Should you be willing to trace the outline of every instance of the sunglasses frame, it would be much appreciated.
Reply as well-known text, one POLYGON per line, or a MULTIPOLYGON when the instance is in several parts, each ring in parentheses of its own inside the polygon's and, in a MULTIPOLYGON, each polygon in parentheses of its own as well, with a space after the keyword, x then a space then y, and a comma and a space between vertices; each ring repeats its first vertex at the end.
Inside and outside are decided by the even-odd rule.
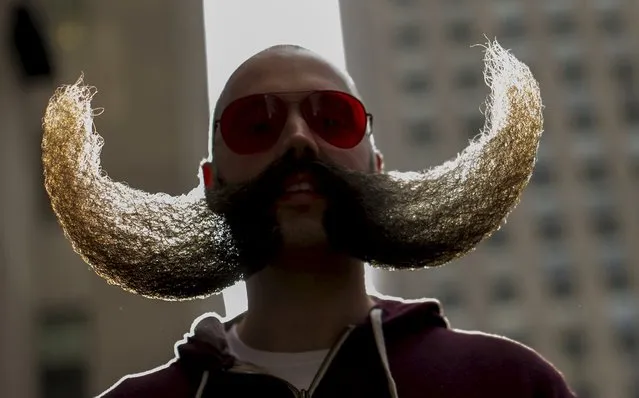
POLYGON ((257 95, 271 95, 279 98, 289 104, 297 104, 303 101, 313 94, 318 93, 337 93, 341 95, 347 95, 353 98, 362 106, 366 119, 366 125, 364 134, 361 139, 372 136, 373 126, 373 114, 369 113, 361 100, 353 95, 344 91, 334 90, 326 90, 310 90, 292 91, 272 92, 258 93, 252 94, 235 99, 228 104, 220 114, 220 117, 214 120, 213 127, 214 132, 220 129, 220 133, 223 139, 221 128, 221 122, 222 116, 227 107, 233 103, 233 102, 257 95), (296 95, 303 95, 300 99, 294 101, 284 100, 283 96, 296 95))

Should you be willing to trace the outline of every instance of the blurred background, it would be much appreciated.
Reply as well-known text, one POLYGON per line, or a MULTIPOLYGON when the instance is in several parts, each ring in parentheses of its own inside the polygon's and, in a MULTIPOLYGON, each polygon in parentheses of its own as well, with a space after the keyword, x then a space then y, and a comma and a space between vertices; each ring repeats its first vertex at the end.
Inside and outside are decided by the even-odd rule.
MULTIPOLYGON (((385 156, 387 169, 412 170, 432 167, 456 155, 483 126, 481 106, 488 92, 483 80, 482 48, 471 46, 495 37, 528 65, 539 80, 545 104, 545 130, 534 175, 519 206, 501 230, 466 257, 443 268, 409 273, 371 272, 379 292, 407 298, 434 297, 441 300, 452 327, 498 333, 532 346, 561 370, 581 398, 639 398, 639 23, 639 1, 627 0, 341 0, 337 14, 341 27, 344 59, 375 119, 375 140, 385 156)), ((110 177, 151 192, 186 193, 197 184, 197 163, 206 156, 209 109, 214 101, 210 65, 226 53, 207 54, 207 12, 215 12, 212 0, 140 0, 120 1, 80 0, 0 0, 0 217, 0 396, 12 398, 76 398, 98 395, 125 374, 146 371, 173 358, 173 344, 187 332, 193 319, 205 311, 227 312, 222 295, 192 302, 157 302, 126 293, 98 278, 71 249, 55 219, 43 187, 40 157, 41 119, 48 99, 58 85, 73 83, 83 71, 86 82, 99 88, 92 106, 106 108, 95 124, 106 140, 101 160, 110 177)), ((214 39, 233 46, 234 31, 214 39)), ((241 24, 244 33, 260 34, 241 24)))

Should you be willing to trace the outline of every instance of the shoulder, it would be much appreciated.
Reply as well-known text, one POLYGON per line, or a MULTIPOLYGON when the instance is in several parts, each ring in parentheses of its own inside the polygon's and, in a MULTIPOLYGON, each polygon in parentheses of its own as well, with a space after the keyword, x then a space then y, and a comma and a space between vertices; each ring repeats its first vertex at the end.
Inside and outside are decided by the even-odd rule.
POLYGON ((393 353, 394 365, 411 380, 420 380, 425 372, 443 385, 449 385, 451 389, 459 388, 458 383, 459 377, 463 376, 465 386, 471 386, 479 391, 495 391, 493 386, 499 386, 499 392, 524 397, 573 398, 574 394, 570 390, 561 372, 534 350, 522 344, 504 337, 475 331, 468 331, 446 328, 431 328, 419 333, 415 333, 393 353))
POLYGON ((195 393, 191 391, 193 387, 179 361, 175 360, 166 364, 148 371, 140 373, 128 375, 122 378, 107 390, 98 396, 98 398, 117 398, 132 397, 141 398, 150 397, 157 398, 170 397, 175 398, 192 396, 195 393))
POLYGON ((563 398, 574 396, 567 385, 564 377, 560 371, 537 351, 521 343, 502 336, 475 331, 469 331, 454 329, 440 329, 441 341, 450 349, 457 352, 457 356, 465 362, 473 364, 480 377, 499 378, 503 382, 509 377, 513 384, 524 384, 531 390, 538 392, 538 396, 563 398))
POLYGON ((476 331, 471 331, 456 329, 441 330, 438 337, 441 342, 447 345, 454 345, 460 347, 463 351, 459 353, 465 356, 483 358, 487 361, 505 363, 515 362, 527 366, 544 368, 551 365, 538 353, 531 348, 521 343, 503 336, 476 331))

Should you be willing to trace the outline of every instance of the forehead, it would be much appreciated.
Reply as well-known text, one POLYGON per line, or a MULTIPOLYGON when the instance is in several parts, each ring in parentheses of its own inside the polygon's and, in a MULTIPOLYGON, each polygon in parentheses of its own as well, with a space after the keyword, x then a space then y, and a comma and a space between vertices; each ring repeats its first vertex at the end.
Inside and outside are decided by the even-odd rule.
POLYGON ((271 92, 304 91, 329 89, 348 92, 353 94, 347 77, 335 67, 315 55, 299 52, 289 53, 280 53, 266 54, 253 58, 241 66, 230 78, 221 101, 223 106, 234 100, 251 94, 271 92))

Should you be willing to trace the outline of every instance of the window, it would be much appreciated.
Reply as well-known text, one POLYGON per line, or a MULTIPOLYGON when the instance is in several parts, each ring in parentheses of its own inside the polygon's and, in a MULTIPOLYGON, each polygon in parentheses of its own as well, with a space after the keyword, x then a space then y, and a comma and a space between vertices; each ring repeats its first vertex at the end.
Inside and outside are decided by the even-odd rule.
POLYGON ((563 238, 564 232, 565 232, 562 223, 563 220, 558 216, 554 215, 542 215, 539 219, 538 228, 538 232, 544 240, 551 241, 555 241, 563 238))
POLYGON ((426 73, 420 72, 407 72, 402 78, 401 85, 404 92, 413 95, 425 93, 430 87, 430 83, 426 73))
POLYGON ((562 264, 564 265, 547 266, 546 274, 547 284, 547 288, 552 297, 559 300, 571 297, 575 292, 575 276, 572 267, 568 264, 562 264))
POLYGON ((457 73, 455 78, 457 87, 461 89, 473 89, 477 88, 480 84, 482 77, 481 73, 477 69, 466 67, 462 67, 457 73))
POLYGON ((573 361, 580 363, 587 353, 587 339, 584 331, 578 328, 570 329, 564 330, 560 337, 560 343, 562 351, 567 357, 573 361))
POLYGON ((639 307, 633 291, 627 291, 609 295, 607 300, 608 310, 608 317, 611 326, 614 339, 612 343, 624 359, 635 365, 639 365, 639 307))
POLYGON ((576 30, 576 24, 574 19, 572 15, 568 13, 559 13, 551 16, 550 21, 550 30, 553 35, 559 36, 563 36, 572 35, 576 30))
POLYGON ((618 234, 620 229, 619 222, 618 218, 611 209, 602 209, 592 214, 592 225, 595 233, 601 238, 608 239, 612 238, 618 234))
POLYGON ((87 396, 87 376, 85 367, 77 365, 61 365, 63 366, 46 367, 40 371, 40 381, 42 388, 42 393, 41 397, 46 398, 81 398, 87 396))
POLYGON ((395 44, 398 48, 405 49, 413 49, 419 46, 422 40, 422 32, 420 26, 415 24, 407 24, 397 28, 395 34, 394 40, 395 44))
POLYGON ((594 184, 599 186, 604 184, 608 178, 608 170, 605 163, 602 159, 595 158, 586 160, 582 165, 582 180, 589 183, 594 184))
POLYGON ((554 176, 550 166, 547 161, 538 160, 535 165, 531 179, 530 183, 537 186, 547 186, 551 184, 554 179, 554 176))
POLYGON ((431 121, 424 119, 415 121, 409 123, 407 127, 409 139, 413 142, 420 145, 427 144, 433 144, 436 140, 435 135, 433 131, 431 121))
POLYGON ((624 259, 620 257, 616 257, 603 260, 603 280, 609 290, 618 292, 630 290, 630 273, 628 267, 628 265, 624 259))
POLYGON ((619 85, 620 88, 630 88, 634 83, 634 67, 632 61, 626 57, 620 57, 613 63, 611 74, 613 79, 615 79, 619 85))
POLYGON ((471 20, 463 19, 459 19, 451 22, 447 28, 448 32, 448 36, 451 41, 462 44, 469 44, 472 38, 473 31, 472 26, 471 20))
POLYGON ((581 398, 593 398, 597 396, 594 392, 594 387, 590 381, 582 380, 576 384, 575 391, 578 397, 581 398))
POLYGON ((564 81, 571 85, 582 85, 584 82, 586 73, 584 64, 580 60, 576 59, 569 59, 564 63, 562 73, 564 81))
POLYGON ((619 36, 623 31, 623 21, 619 13, 615 11, 609 10, 610 11, 601 12, 598 16, 598 26, 601 31, 611 36, 619 36))
POLYGON ((458 284, 447 281, 444 281, 437 286, 437 298, 441 301, 443 308, 454 308, 462 306, 462 294, 458 286, 458 284))
POLYGON ((596 115, 594 110, 590 106, 583 104, 581 104, 574 107, 572 111, 571 120, 571 124, 572 128, 580 132, 584 131, 588 131, 592 129, 596 124, 596 115))
POLYGON ((74 308, 62 308, 45 312, 40 320, 39 351, 39 369, 41 397, 48 398, 79 398, 88 396, 87 386, 88 376, 87 354, 89 350, 88 333, 88 324, 85 314, 81 311, 74 308))
POLYGON ((503 20, 500 28, 501 36, 510 39, 516 39, 524 37, 526 33, 525 21, 519 17, 512 16, 503 20))
POLYGON ((501 275, 494 280, 492 284, 491 293, 492 298, 493 302, 498 303, 511 302, 515 300, 518 295, 517 288, 513 279, 510 277, 503 275, 501 275))
POLYGON ((625 105, 628 109, 624 111, 624 116, 632 124, 636 119, 636 111, 637 105, 632 103, 634 98, 636 103, 637 93, 637 88, 634 74, 635 72, 633 63, 629 56, 625 55, 621 55, 615 60, 611 69, 611 78, 616 85, 619 92, 619 97, 621 101, 624 101, 625 105))
POLYGON ((639 322, 635 320, 631 320, 621 323, 616 323, 614 326, 614 331, 615 345, 619 352, 624 355, 629 356, 631 361, 636 361, 639 357, 639 322))

